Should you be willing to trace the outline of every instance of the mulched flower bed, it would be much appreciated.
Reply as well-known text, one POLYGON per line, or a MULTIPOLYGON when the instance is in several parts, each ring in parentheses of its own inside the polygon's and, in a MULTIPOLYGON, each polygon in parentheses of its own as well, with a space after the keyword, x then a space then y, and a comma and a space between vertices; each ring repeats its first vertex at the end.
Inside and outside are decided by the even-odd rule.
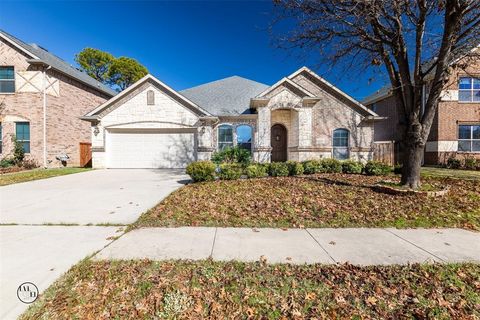
POLYGON ((197 183, 188 185, 174 192, 154 208, 143 215, 133 227, 172 226, 224 226, 247 227, 430 227, 458 227, 480 230, 480 181, 472 181, 443 178, 439 179, 427 178, 422 181, 450 188, 449 192, 441 197, 429 197, 423 194, 402 194, 392 195, 376 191, 371 186, 383 180, 399 181, 395 176, 382 177, 358 175, 334 174, 322 174, 297 177, 285 177, 197 183))
POLYGON ((192 262, 180 261, 154 262, 146 260, 134 261, 93 262, 85 261, 74 267, 46 291, 40 298, 20 319, 249 319, 478 319, 480 315, 480 266, 472 264, 388 266, 360 267, 349 265, 269 265, 262 263, 217 262, 207 261, 192 262))
POLYGON ((12 173, 16 172, 25 171, 26 169, 22 167, 15 166, 11 166, 11 167, 0 168, 0 174, 12 173))

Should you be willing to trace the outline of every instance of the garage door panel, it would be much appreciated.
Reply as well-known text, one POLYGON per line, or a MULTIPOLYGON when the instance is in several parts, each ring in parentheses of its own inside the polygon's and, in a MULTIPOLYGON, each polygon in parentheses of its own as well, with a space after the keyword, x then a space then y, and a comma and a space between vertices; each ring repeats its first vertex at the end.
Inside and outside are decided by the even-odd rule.
POLYGON ((184 168, 191 162, 195 160, 194 145, 194 137, 193 133, 170 133, 148 132, 108 132, 106 149, 107 157, 107 166, 110 168, 184 168))

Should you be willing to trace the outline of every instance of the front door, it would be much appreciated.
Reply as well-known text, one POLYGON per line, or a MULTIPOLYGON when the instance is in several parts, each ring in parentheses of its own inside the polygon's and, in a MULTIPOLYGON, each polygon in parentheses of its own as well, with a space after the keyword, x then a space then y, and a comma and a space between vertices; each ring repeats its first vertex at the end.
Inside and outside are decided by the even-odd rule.
POLYGON ((283 125, 279 124, 275 124, 275 125, 271 127, 271 147, 272 145, 271 160, 273 162, 280 162, 287 161, 287 130, 283 125))

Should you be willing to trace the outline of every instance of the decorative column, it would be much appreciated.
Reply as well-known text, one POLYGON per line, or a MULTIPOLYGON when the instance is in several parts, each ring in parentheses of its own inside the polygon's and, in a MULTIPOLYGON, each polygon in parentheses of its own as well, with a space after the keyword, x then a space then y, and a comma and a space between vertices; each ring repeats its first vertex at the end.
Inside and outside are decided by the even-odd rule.
POLYGON ((270 162, 271 152, 272 148, 271 147, 271 111, 269 107, 265 106, 257 108, 258 113, 257 124, 257 128, 255 136, 255 144, 254 148, 253 157, 254 161, 259 162, 270 162))
POLYGON ((298 148, 308 148, 312 146, 312 125, 313 111, 312 107, 303 107, 298 110, 298 148))
POLYGON ((201 119, 199 125, 197 128, 197 160, 210 160, 211 156, 215 149, 213 145, 213 119, 201 119))
POLYGON ((105 142, 105 130, 100 121, 95 121, 91 123, 91 139, 92 147, 91 145, 92 157, 92 168, 105 168, 107 164, 106 165, 105 142))

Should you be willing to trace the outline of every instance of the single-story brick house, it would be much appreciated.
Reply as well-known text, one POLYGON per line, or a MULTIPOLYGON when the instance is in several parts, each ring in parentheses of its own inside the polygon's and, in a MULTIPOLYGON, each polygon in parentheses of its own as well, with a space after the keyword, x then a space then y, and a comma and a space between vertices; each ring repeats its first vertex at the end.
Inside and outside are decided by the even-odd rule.
MULTIPOLYGON (((472 52, 473 54, 460 59, 453 64, 451 74, 444 89, 441 94, 441 99, 438 106, 424 152, 424 163, 428 165, 444 164, 450 157, 463 158, 473 158, 480 159, 480 81, 478 77, 480 73, 480 61, 476 48, 472 52)), ((392 141, 395 145, 395 163, 401 163, 401 152, 399 143, 401 139, 399 127, 400 123, 392 90, 387 86, 374 93, 362 101, 364 105, 387 120, 375 123, 374 138, 376 142, 392 141)), ((428 84, 425 89, 425 100, 428 94, 428 84)))
POLYGON ((151 75, 146 76, 124 91, 97 107, 81 118, 91 123, 93 168, 184 168, 190 161, 209 159, 214 151, 238 145, 251 151, 254 160, 260 162, 315 159, 329 157, 366 161, 372 158, 374 122, 381 118, 376 114, 304 66, 271 86, 236 76, 223 79, 178 92, 151 75))
POLYGON ((90 138, 90 126, 79 118, 96 106, 110 99, 116 92, 75 68, 40 46, 35 44, 28 44, 0 29, 0 159, 12 156, 14 145, 12 138, 14 137, 21 142, 27 158, 34 160, 39 166, 52 167, 65 165, 76 166, 87 164, 80 161, 81 144, 86 146, 86 163, 88 161, 90 138), (66 159, 65 154, 69 159, 63 163, 56 158, 66 159))

